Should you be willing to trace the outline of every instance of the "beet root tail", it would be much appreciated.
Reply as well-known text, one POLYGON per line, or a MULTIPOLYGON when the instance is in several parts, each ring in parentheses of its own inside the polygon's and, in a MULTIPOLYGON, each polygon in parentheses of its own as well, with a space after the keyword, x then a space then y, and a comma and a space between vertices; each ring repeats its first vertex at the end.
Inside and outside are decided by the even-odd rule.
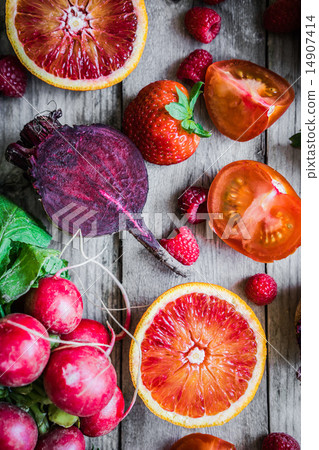
POLYGON ((143 220, 138 220, 139 228, 133 226, 129 228, 129 232, 152 254, 165 265, 173 271, 180 276, 187 277, 189 274, 189 269, 188 269, 168 253, 160 244, 153 234, 147 227, 143 220))

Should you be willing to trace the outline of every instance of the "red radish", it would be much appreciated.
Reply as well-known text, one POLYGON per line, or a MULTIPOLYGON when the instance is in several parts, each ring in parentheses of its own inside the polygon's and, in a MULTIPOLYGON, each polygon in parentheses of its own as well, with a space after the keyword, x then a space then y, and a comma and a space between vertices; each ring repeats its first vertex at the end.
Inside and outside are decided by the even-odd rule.
POLYGON ((67 334, 74 330, 78 325, 81 320, 83 311, 83 303, 81 295, 75 285, 70 281, 56 276, 40 279, 38 287, 30 290, 26 297, 25 306, 25 312, 36 318, 51 332, 57 334, 67 334))
MULTIPOLYGON (((95 343, 99 343, 108 345, 110 342, 110 336, 105 327, 101 323, 91 319, 82 319, 77 327, 70 333, 60 336, 61 340, 68 341, 82 342, 95 343)), ((102 346, 102 350, 106 351, 106 347, 102 346)))
POLYGON ((41 436, 39 439, 35 450, 85 450, 85 442, 84 437, 80 430, 75 426, 69 428, 65 428, 57 426, 47 433, 41 436))
POLYGON ((43 371, 50 357, 50 343, 32 332, 39 333, 45 338, 49 337, 47 332, 44 327, 37 319, 22 313, 14 313, 0 319, 0 384, 5 386, 16 387, 23 386, 31 383, 37 379, 43 371), (28 329, 21 329, 24 327, 28 329))
POLYGON ((103 408, 112 398, 116 384, 116 373, 114 367, 101 349, 95 347, 85 346, 75 347, 62 346, 53 351, 44 373, 44 386, 47 394, 51 401, 61 409, 73 415, 85 417, 95 414, 103 408))
POLYGON ((0 449, 7 450, 32 450, 35 448, 38 436, 38 430, 34 419, 27 413, 18 407, 8 403, 0 402, 0 449))
POLYGON ((121 390, 116 386, 112 399, 109 402, 101 411, 94 415, 89 417, 81 418, 80 421, 80 428, 84 435, 91 437, 95 437, 105 435, 112 431, 119 423, 123 417, 124 409, 125 405, 123 396, 121 390))

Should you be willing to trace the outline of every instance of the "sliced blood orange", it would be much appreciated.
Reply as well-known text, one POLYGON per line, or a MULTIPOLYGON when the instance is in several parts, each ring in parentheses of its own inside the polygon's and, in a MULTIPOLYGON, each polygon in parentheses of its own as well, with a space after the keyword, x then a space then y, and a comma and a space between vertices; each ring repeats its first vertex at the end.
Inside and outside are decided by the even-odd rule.
POLYGON ((32 73, 48 83, 61 88, 76 90, 89 90, 100 89, 118 83, 128 75, 136 66, 144 49, 147 31, 147 15, 143 0, 7 0, 6 7, 6 21, 8 37, 17 55, 21 61, 32 73))
MULTIPOLYGON (((188 283, 172 288, 160 296, 145 312, 136 329, 135 338, 141 344, 142 358, 139 394, 150 410, 158 416, 175 424, 190 428, 220 425, 228 421, 235 416, 253 399, 263 375, 266 356, 265 334, 256 316, 249 306, 235 294, 219 286, 205 283, 188 283)), ((138 347, 133 341, 130 351, 130 370, 135 386, 137 380, 139 356, 138 347)))

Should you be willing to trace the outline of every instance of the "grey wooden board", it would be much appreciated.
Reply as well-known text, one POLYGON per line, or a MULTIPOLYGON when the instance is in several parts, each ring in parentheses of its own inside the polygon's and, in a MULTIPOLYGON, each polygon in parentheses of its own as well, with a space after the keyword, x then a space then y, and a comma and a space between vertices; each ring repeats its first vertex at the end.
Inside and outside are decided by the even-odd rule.
MULTIPOLYGON (((20 129, 37 112, 48 108, 47 103, 52 99, 63 111, 63 121, 69 124, 100 122, 120 127, 123 108, 149 82, 165 78, 174 79, 179 62, 195 48, 205 48, 213 54, 214 60, 234 58, 248 59, 271 68, 293 82, 299 75, 298 40, 290 36, 267 36, 261 25, 262 13, 266 6, 266 1, 244 0, 240 4, 235 0, 227 0, 214 8, 222 15, 222 28, 218 37, 211 44, 203 45, 192 39, 184 29, 183 16, 190 7, 204 3, 187 0, 146 0, 149 19, 149 32, 146 47, 138 67, 122 84, 101 91, 79 92, 64 91, 48 85, 30 76, 26 97, 37 111, 21 99, 14 100, 1 98, 1 175, 0 187, 13 199, 40 218, 46 220, 40 204, 19 171, 4 161, 3 152, 7 144, 16 140, 20 129)), ((134 305, 147 305, 168 288, 185 281, 204 281, 222 285, 244 297, 243 280, 255 273, 267 271, 278 281, 279 293, 277 300, 267 308, 256 307, 250 303, 266 330, 270 344, 284 356, 294 368, 299 365, 299 353, 295 340, 293 320, 295 307, 300 295, 300 261, 298 252, 284 261, 265 266, 233 251, 217 238, 207 233, 204 224, 192 228, 198 238, 201 254, 187 280, 177 277, 159 264, 132 236, 112 236, 91 240, 85 247, 91 256, 107 245, 102 262, 121 278, 134 305)), ((288 111, 268 132, 248 143, 235 143, 214 130, 212 139, 202 140, 196 153, 188 160, 176 166, 163 167, 147 164, 150 186, 148 200, 144 210, 150 226, 159 238, 168 235, 179 223, 180 216, 176 215, 176 198, 190 184, 209 186, 213 176, 225 165, 237 159, 250 159, 265 161, 285 175, 298 192, 300 184, 300 154, 288 144, 288 138, 300 127, 299 106, 301 101, 297 84, 297 101, 288 111)), ((300 440, 300 386, 291 367, 273 348, 269 347, 268 364, 260 386, 254 399, 241 414, 223 426, 200 430, 223 438, 235 444, 238 450, 256 450, 261 448, 262 437, 270 431, 282 431, 290 433, 300 440)), ((175 426, 156 417, 138 400, 133 411, 116 430, 102 438, 87 440, 89 448, 133 450, 165 450, 176 440, 192 431, 175 426)), ((101 294, 110 307, 121 307, 120 295, 110 281, 94 264, 77 269, 73 279, 77 284, 81 281, 86 289, 96 280, 86 296, 86 316, 100 320, 105 320, 100 308, 90 302, 101 294)), ((132 395, 133 390, 128 370, 128 354, 130 342, 125 339, 123 348, 117 343, 113 358, 127 405, 132 395)), ((5 35, 3 19, 1 21, 0 49, 2 54, 12 51, 5 35)), ((66 251, 65 257, 75 264, 82 259, 76 245, 66 251)), ((206 127, 211 127, 202 99, 197 109, 197 115, 206 127)), ((55 230, 55 247, 62 248, 67 238, 55 230)), ((144 309, 133 310, 133 330, 144 309)))

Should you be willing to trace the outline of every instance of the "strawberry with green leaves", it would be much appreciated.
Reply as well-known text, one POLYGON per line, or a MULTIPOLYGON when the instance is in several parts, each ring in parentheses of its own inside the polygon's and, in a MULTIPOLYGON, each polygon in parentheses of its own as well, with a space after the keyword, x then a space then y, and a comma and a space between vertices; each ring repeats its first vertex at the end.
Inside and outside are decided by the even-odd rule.
POLYGON ((165 165, 177 164, 189 158, 195 151, 200 141, 200 137, 210 137, 211 133, 204 130, 202 126, 194 121, 194 106, 201 92, 202 82, 195 84, 189 96, 185 87, 177 82, 166 80, 151 83, 142 89, 134 100, 126 108, 123 121, 123 131, 137 146, 146 160, 154 164, 165 165))

